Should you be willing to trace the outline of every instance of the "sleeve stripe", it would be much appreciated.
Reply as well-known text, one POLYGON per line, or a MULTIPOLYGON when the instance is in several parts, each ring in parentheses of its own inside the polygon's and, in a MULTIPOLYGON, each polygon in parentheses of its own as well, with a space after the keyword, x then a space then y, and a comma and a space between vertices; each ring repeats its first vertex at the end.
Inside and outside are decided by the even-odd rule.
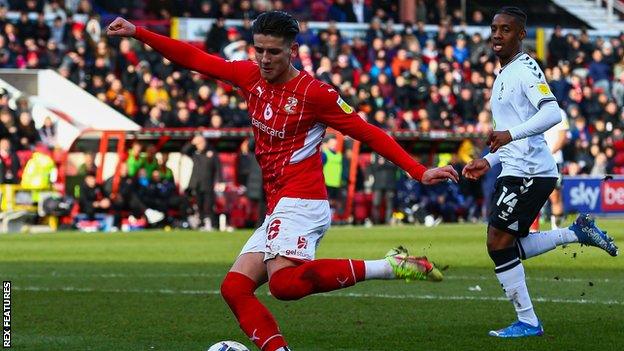
POLYGON ((552 101, 557 101, 556 98, 552 97, 547 97, 549 98, 544 98, 540 100, 537 104, 538 109, 542 107, 540 106, 544 103, 552 101))

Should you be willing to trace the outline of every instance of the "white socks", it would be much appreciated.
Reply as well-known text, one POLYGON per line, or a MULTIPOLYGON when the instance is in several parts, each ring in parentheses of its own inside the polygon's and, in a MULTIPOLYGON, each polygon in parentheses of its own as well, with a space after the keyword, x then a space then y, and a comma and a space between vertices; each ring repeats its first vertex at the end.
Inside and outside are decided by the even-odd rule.
POLYGON ((514 306, 519 320, 530 325, 535 326, 539 324, 537 316, 535 314, 525 281, 525 273, 522 263, 521 263, 512 268, 496 274, 496 275, 504 290, 506 295, 514 306))
POLYGON ((521 256, 522 259, 527 259, 549 251, 557 247, 557 246, 576 242, 578 241, 576 234, 571 230, 567 228, 562 228, 553 230, 529 234, 528 236, 521 238, 517 241, 521 256))
POLYGON ((364 261, 365 267, 365 280, 376 279, 394 279, 395 277, 394 273, 390 264, 386 259, 381 259, 379 260, 368 260, 364 261))

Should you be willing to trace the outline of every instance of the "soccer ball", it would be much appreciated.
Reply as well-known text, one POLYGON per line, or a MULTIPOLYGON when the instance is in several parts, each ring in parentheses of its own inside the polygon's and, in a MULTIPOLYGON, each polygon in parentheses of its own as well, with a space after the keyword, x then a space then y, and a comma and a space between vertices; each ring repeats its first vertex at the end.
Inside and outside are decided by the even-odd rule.
POLYGON ((250 351, 246 346, 240 343, 233 341, 221 341, 211 346, 207 351, 250 351))

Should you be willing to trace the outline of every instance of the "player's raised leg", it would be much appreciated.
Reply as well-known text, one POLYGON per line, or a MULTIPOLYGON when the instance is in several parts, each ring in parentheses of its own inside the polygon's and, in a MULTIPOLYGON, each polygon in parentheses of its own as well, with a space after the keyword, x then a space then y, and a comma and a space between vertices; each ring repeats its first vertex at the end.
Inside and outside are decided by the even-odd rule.
POLYGON ((397 279, 442 281, 442 273, 425 257, 409 256, 406 249, 402 248, 392 249, 384 259, 376 260, 334 259, 321 259, 304 262, 286 257, 278 256, 268 261, 269 285, 272 295, 281 300, 296 300, 312 294, 326 292, 349 287, 361 281, 376 279, 397 279))
POLYGON ((614 257, 618 255, 618 248, 610 237, 597 226, 594 219, 587 214, 580 214, 572 225, 566 228, 561 228, 543 232, 533 233, 525 237, 519 239, 517 243, 521 258, 526 259, 548 252, 559 246, 577 242, 583 245, 599 247, 614 257))
POLYGON ((580 214, 575 221, 568 229, 575 233, 578 239, 578 242, 584 245, 599 247, 614 257, 618 255, 618 247, 614 244, 614 240, 610 237, 595 224, 595 220, 587 214, 580 214))
POLYGON ((266 245, 266 257, 269 279, 269 288, 276 298, 284 300, 296 300, 311 294, 331 291, 351 286, 360 281, 371 279, 385 279, 442 280, 442 274, 426 258, 409 256, 406 249, 393 249, 384 259, 367 261, 352 259, 323 259, 315 260, 315 251, 331 223, 331 214, 327 200, 318 200, 282 198, 269 218, 266 245))

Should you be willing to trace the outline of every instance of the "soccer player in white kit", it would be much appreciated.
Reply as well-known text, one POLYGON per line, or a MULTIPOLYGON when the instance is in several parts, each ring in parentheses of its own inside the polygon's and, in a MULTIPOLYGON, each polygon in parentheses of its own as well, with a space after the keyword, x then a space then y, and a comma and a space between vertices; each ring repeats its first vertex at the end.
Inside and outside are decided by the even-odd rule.
POLYGON ((491 26, 492 49, 500 61, 501 67, 493 87, 490 101, 494 123, 494 131, 488 136, 491 153, 482 158, 471 161, 463 170, 463 175, 470 179, 477 179, 488 171, 495 164, 502 163, 502 171, 496 183, 492 199, 487 234, 487 246, 488 252, 495 265, 495 273, 504 291, 516 310, 518 321, 503 329, 490 331, 488 335, 505 338, 543 335, 543 328, 534 311, 525 280, 525 275, 522 260, 550 251, 559 245, 576 242, 599 247, 616 257, 618 250, 612 240, 596 226, 592 218, 582 213, 570 227, 529 235, 529 227, 556 185, 558 173, 555 161, 543 136, 544 132, 561 121, 559 107, 547 84, 542 70, 530 56, 522 51, 522 41, 525 37, 526 14, 517 7, 504 7, 494 16, 491 26))

